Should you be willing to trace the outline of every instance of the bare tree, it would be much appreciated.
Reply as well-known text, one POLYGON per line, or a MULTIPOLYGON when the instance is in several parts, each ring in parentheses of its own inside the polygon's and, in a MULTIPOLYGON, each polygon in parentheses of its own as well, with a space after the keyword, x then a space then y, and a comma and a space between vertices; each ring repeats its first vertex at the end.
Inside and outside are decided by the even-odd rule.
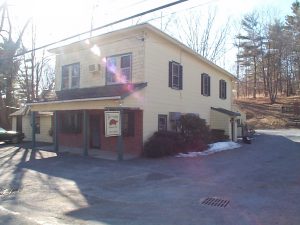
POLYGON ((45 49, 39 52, 35 51, 37 37, 36 36, 36 27, 32 23, 31 36, 31 44, 30 48, 34 50, 28 54, 23 56, 22 64, 20 68, 19 73, 18 86, 22 88, 19 89, 19 97, 22 102, 27 102, 38 99, 43 90, 52 90, 54 85, 54 71, 50 63, 51 59, 50 57, 46 55, 45 49))
POLYGON ((208 15, 206 20, 202 18, 201 12, 191 12, 180 21, 178 17, 175 21, 177 27, 179 39, 188 46, 196 52, 208 59, 215 62, 221 58, 224 54, 225 50, 225 46, 228 34, 230 27, 230 20, 228 19, 227 23, 223 27, 219 28, 216 27, 216 7, 213 11, 209 9, 208 15))
POLYGON ((0 26, 0 36, 1 40, 0 45, 0 72, 1 76, 0 81, 0 120, 3 127, 9 128, 10 126, 8 118, 8 114, 7 107, 15 106, 15 101, 13 87, 16 77, 17 72, 19 67, 19 60, 14 57, 23 50, 20 47, 22 37, 29 22, 28 20, 23 27, 15 41, 12 34, 13 29, 8 10, 8 6, 6 2, 0 6, 0 19, 1 17, 0 26))

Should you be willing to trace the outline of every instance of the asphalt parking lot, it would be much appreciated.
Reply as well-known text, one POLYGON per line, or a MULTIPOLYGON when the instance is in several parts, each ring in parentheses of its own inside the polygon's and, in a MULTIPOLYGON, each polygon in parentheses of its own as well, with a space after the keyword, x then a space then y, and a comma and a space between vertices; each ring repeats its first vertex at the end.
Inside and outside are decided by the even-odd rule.
POLYGON ((181 158, 171 157, 160 159, 135 159, 121 162, 98 159, 68 154, 58 155, 54 153, 45 151, 33 151, 27 147, 8 145, 1 145, 0 150, 0 224, 99 224, 122 225, 127 224, 146 225, 167 224, 190 225, 225 225, 280 224, 285 225, 300 224, 300 130, 294 129, 277 132, 259 131, 251 145, 244 144, 241 148, 217 153, 212 155, 193 158, 181 158), (202 203, 209 198, 212 202, 202 203))

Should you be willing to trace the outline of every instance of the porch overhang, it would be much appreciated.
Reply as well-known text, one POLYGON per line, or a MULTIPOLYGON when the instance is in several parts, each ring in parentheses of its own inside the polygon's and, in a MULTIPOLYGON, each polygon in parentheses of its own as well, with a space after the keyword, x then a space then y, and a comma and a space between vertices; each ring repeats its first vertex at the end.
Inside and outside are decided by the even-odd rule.
POLYGON ((27 105, 30 107, 31 111, 53 111, 68 110, 72 110, 93 109, 103 109, 108 106, 117 107, 120 105, 120 100, 122 100, 121 96, 115 96, 111 97, 91 98, 82 99, 62 100, 61 100, 42 102, 28 103, 27 105))
POLYGON ((226 115, 230 117, 234 117, 241 116, 241 114, 237 112, 232 111, 222 108, 217 108, 211 107, 212 110, 219 112, 226 115))
POLYGON ((95 87, 75 89, 71 89, 58 91, 57 90, 55 98, 50 100, 46 99, 43 101, 27 103, 31 110, 32 111, 48 111, 71 110, 76 110, 103 109, 107 107, 120 107, 125 99, 135 92, 140 90, 147 86, 147 83, 126 83, 124 84, 118 84, 95 87))

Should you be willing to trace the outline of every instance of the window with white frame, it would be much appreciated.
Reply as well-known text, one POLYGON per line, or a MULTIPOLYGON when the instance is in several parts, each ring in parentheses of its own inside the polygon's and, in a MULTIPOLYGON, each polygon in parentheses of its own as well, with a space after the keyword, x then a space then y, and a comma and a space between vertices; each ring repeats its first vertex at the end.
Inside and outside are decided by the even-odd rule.
POLYGON ((169 63, 169 87, 173 88, 174 89, 182 90, 183 85, 182 78, 182 73, 183 69, 182 65, 176 62, 172 61, 170 62, 169 63))
POLYGON ((62 78, 61 89, 62 89, 79 88, 80 84, 80 64, 78 63, 73 63, 75 64, 66 65, 62 66, 62 78))
POLYGON ((202 75, 201 73, 201 94, 204 96, 210 96, 210 76, 207 74, 203 73, 202 75))
POLYGON ((107 57, 106 60, 106 84, 110 84, 127 83, 131 81, 132 67, 132 54, 130 53, 131 54, 126 54, 114 56, 107 57))
POLYGON ((167 115, 159 114, 158 117, 158 131, 167 131, 167 115))
POLYGON ((225 80, 220 80, 219 83, 219 97, 222 99, 226 99, 227 97, 227 93, 226 95, 227 91, 226 82, 225 80))

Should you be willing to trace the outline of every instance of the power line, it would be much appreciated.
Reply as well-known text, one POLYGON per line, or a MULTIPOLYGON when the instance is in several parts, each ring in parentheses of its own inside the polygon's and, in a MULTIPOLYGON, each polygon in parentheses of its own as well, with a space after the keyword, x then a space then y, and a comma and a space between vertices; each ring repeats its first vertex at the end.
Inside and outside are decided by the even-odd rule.
POLYGON ((164 15, 162 16, 160 16, 153 18, 150 19, 145 21, 146 22, 151 22, 151 21, 160 19, 171 15, 172 17, 175 14, 182 12, 191 10, 199 7, 202 6, 213 3, 214 2, 219 0, 211 0, 194 6, 188 8, 175 11, 172 12, 164 15))
POLYGON ((132 16, 127 17, 123 19, 118 20, 107 24, 78 34, 71 36, 68 37, 42 46, 26 51, 16 55, 13 58, 21 56, 28 53, 42 49, 71 39, 78 37, 82 35, 88 34, 91 32, 105 28, 119 23, 124 22, 131 19, 145 15, 162 9, 167 8, 187 1, 189 0, 179 0, 168 4, 157 7, 153 9, 148 10, 141 13, 136 14, 132 16))

